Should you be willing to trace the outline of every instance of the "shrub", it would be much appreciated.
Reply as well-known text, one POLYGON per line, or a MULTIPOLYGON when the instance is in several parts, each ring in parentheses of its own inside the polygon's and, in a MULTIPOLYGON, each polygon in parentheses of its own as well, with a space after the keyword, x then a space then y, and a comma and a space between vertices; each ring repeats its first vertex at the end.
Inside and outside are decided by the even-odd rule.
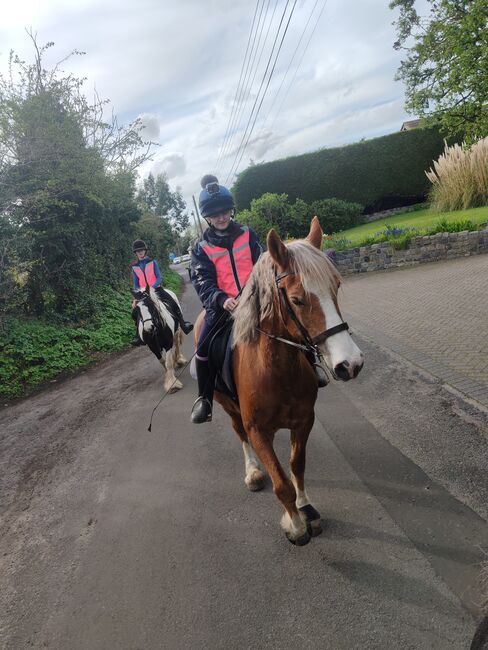
POLYGON ((431 235, 440 232, 454 232, 471 231, 477 229, 475 225, 472 221, 468 219, 462 220, 452 221, 448 221, 445 217, 437 222, 432 226, 425 231, 425 234, 431 235))
POLYGON ((430 195, 433 208, 442 211, 452 211, 485 205, 488 203, 488 137, 480 140, 469 148, 465 144, 449 146, 445 144, 444 151, 425 174, 432 184, 430 195))
POLYGON ((430 186, 424 171, 443 150, 443 139, 435 129, 417 129, 396 133, 343 147, 327 149, 249 167, 238 176, 233 188, 233 192, 239 209, 249 208, 252 200, 265 193, 286 193, 292 201, 299 198, 310 204, 318 200, 333 197, 365 206, 365 212, 369 212, 412 204, 424 201, 430 186))
MULTIPOLYGON (((363 221, 362 214, 363 209, 361 205, 355 203, 351 203, 333 198, 313 202, 311 206, 311 214, 318 216, 322 229, 328 234, 341 230, 344 230, 360 223, 363 221)), ((310 224, 310 217, 308 221, 308 227, 310 224)))

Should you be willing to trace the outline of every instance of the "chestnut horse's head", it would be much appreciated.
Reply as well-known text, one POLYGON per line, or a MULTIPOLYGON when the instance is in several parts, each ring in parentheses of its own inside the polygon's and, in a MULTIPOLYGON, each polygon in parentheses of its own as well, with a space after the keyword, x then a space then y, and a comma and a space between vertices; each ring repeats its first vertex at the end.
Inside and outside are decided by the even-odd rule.
POLYGON ((314 216, 307 238, 285 245, 274 229, 267 236, 268 255, 261 256, 244 291, 242 303, 237 310, 235 340, 252 340, 251 328, 262 327, 265 322, 275 328, 279 326, 295 341, 303 341, 308 335, 319 348, 328 366, 339 380, 347 381, 357 376, 364 363, 363 354, 351 337, 341 315, 337 297, 341 279, 338 272, 330 260, 322 253, 321 248, 323 234, 318 219, 314 216), (249 308, 254 302, 257 306, 254 310, 249 308))

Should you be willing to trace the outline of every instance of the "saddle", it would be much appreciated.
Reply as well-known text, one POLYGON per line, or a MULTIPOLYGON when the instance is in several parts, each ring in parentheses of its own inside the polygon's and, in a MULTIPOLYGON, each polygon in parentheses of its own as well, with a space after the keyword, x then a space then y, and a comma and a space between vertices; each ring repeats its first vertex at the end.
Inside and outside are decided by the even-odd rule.
POLYGON ((215 332, 211 339, 209 347, 209 363, 216 377, 215 384, 215 389, 227 395, 238 404, 237 390, 234 382, 232 366, 232 338, 233 318, 228 318, 215 332))

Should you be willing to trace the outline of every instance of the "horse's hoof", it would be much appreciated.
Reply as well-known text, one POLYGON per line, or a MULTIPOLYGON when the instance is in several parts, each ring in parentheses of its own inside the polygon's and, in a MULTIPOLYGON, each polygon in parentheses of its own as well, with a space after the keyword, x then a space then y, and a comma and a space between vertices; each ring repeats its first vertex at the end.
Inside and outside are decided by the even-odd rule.
POLYGON ((297 546, 303 546, 309 543, 311 539, 311 536, 307 529, 306 533, 305 533, 297 539, 293 539, 288 532, 284 533, 289 541, 293 544, 297 546))
POLYGON ((307 529, 311 536, 314 537, 320 535, 323 531, 321 520, 319 520, 321 519, 313 521, 307 522, 307 529))
POLYGON ((176 383, 172 385, 168 392, 171 394, 172 394, 183 388, 183 384, 182 386, 181 382, 176 382, 176 383))
POLYGON ((250 491, 259 491, 263 489, 265 485, 266 481, 265 475, 259 470, 254 470, 250 476, 246 476, 245 481, 246 485, 250 491))
POLYGON ((322 523, 321 519, 320 514, 311 504, 308 504, 299 508, 299 512, 302 518, 305 522, 310 535, 314 537, 319 535, 323 532, 322 523))

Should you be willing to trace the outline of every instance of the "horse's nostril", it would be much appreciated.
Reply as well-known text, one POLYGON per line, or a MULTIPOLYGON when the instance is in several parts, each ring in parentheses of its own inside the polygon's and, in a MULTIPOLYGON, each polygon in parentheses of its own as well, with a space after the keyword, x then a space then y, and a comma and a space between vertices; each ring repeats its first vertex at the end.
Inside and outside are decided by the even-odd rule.
POLYGON ((334 369, 335 374, 341 379, 341 380, 346 381, 350 379, 349 369, 345 366, 344 362, 337 364, 334 369))
POLYGON ((357 365, 354 369, 354 378, 356 378, 363 367, 364 363, 363 361, 362 363, 357 365))

